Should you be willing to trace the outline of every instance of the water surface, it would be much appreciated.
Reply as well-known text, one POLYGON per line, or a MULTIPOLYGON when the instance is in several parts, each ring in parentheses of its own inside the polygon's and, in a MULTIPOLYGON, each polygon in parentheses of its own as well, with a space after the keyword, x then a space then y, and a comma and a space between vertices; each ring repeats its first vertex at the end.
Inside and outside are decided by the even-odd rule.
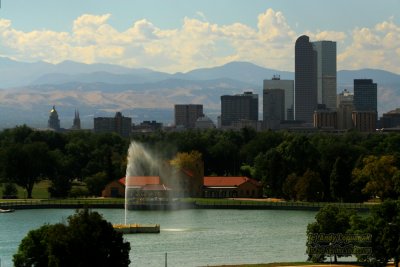
MULTIPOLYGON (((306 261, 305 249, 307 224, 314 220, 315 211, 259 210, 219 210, 215 209, 207 210, 193 210, 165 211, 128 211, 127 218, 129 223, 157 223, 161 225, 161 234, 140 234, 123 236, 131 243, 130 258, 132 262, 130 266, 147 267, 164 266, 165 254, 167 252, 168 266, 203 266, 220 264, 278 262, 285 261, 306 261)), ((52 223, 65 222, 67 217, 75 212, 70 209, 43 209, 39 210, 18 210, 13 213, 0 214, 0 251, 1 267, 12 266, 12 256, 16 251, 21 240, 29 230, 37 228, 46 223, 52 223)), ((125 219, 124 209, 97 209, 111 223, 123 223, 125 219)))

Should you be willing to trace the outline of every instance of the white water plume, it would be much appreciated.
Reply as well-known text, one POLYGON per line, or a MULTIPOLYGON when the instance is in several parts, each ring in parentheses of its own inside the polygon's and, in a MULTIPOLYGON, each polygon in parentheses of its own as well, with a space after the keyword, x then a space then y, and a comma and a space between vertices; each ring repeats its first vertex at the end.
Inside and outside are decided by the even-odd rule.
POLYGON ((128 187, 131 183, 131 179, 135 176, 140 176, 159 175, 159 160, 146 149, 142 144, 132 141, 129 147, 127 159, 127 163, 125 183, 125 226, 127 223, 127 212, 129 196, 128 193, 128 187))

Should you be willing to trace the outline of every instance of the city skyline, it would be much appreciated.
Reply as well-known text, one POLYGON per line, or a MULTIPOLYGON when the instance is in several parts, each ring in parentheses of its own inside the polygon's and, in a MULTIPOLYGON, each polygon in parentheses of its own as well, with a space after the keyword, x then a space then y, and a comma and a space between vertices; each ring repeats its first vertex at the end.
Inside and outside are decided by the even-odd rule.
POLYGON ((162 1, 149 1, 145 3, 128 3, 122 0, 116 1, 60 1, 41 0, 28 2, 3 0, 0 12, 0 56, 28 62, 44 61, 54 63, 70 60, 87 63, 108 63, 141 68, 143 67, 166 72, 184 72, 198 68, 218 66, 233 61, 248 61, 265 67, 294 71, 294 53, 293 44, 298 37, 304 34, 308 35, 313 41, 330 40, 337 42, 338 70, 348 69, 374 68, 400 73, 400 67, 398 63, 400 56, 400 19, 394 12, 400 8, 400 2, 393 0, 387 0, 384 6, 376 1, 362 1, 362 12, 353 12, 361 8, 358 1, 337 1, 330 3, 312 0, 298 2, 288 1, 252 1, 251 6, 245 1, 204 1, 192 3, 177 0, 166 3, 162 1), (21 9, 30 11, 29 15, 21 9))

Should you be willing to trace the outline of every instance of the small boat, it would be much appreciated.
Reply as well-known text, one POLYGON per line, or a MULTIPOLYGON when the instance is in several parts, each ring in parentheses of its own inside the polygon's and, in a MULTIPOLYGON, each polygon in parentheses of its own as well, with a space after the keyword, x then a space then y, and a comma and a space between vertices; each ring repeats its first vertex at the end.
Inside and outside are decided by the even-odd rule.
POLYGON ((0 213, 8 213, 16 211, 13 209, 0 209, 0 213))

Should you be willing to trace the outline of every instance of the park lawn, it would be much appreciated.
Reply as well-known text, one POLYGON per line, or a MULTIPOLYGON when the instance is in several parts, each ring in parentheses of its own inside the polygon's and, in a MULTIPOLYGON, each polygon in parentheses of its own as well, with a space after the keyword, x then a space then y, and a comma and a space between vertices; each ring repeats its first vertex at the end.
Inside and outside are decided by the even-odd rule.
POLYGON ((303 262, 280 262, 276 263, 256 264, 231 265, 225 265, 211 266, 214 267, 268 267, 285 266, 289 267, 296 266, 309 266, 307 267, 316 266, 320 266, 325 265, 342 267, 349 266, 349 267, 362 266, 362 265, 355 263, 347 262, 331 264, 327 262, 323 263, 303 262))
MULTIPOLYGON (((50 181, 48 180, 43 180, 33 186, 32 197, 35 199, 44 199, 49 198, 49 196, 48 189, 50 185, 50 181)), ((17 186, 18 194, 17 192, 18 199, 25 199, 27 196, 26 190, 23 188, 19 186, 17 186)), ((4 184, 0 184, 0 198, 4 197, 3 196, 3 192, 4 184)))

